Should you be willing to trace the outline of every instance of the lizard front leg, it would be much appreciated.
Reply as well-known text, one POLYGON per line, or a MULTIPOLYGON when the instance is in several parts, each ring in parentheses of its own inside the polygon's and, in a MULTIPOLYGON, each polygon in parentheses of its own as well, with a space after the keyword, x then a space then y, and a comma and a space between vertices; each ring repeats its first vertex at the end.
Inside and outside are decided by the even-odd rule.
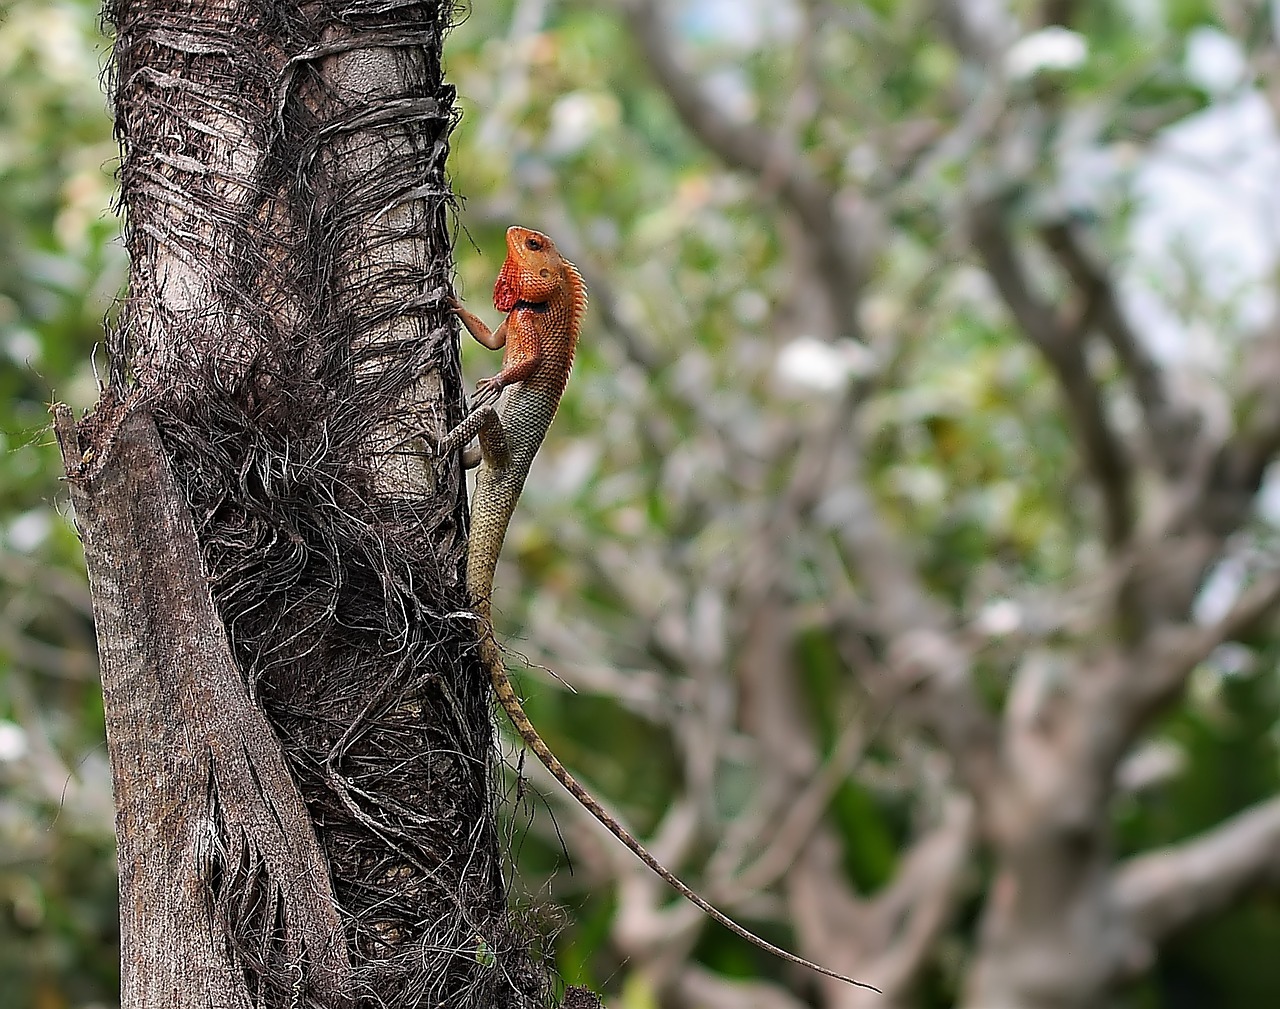
MULTIPOLYGON (((481 402, 464 421, 447 434, 437 448, 440 455, 466 445, 474 437, 479 439, 480 456, 494 468, 503 469, 510 463, 510 452, 505 432, 493 403, 507 385, 525 381, 536 373, 542 362, 541 355, 534 354, 505 366, 498 375, 479 380, 477 384, 477 398, 481 402)), ((472 468, 479 460, 464 451, 464 468, 472 468)))
POLYGON ((477 394, 481 396, 498 393, 508 385, 526 381, 536 373, 542 364, 541 355, 535 352, 515 361, 505 364, 502 370, 497 375, 477 381, 477 394))
MULTIPOLYGON (((467 445, 474 438, 479 438, 479 453, 468 447, 463 450, 463 466, 468 469, 476 467, 483 457, 492 466, 503 468, 509 463, 510 452, 500 419, 493 405, 504 383, 488 379, 478 384, 476 399, 480 402, 468 417, 446 435, 436 446, 436 455, 442 455, 467 445)), ((496 350, 504 348, 507 342, 509 315, 496 330, 491 330, 481 318, 467 309, 458 298, 451 296, 447 299, 452 310, 472 337, 487 349, 496 350)))
POLYGON ((448 300, 453 311, 473 338, 484 347, 493 350, 503 349, 507 340, 509 315, 496 330, 491 331, 484 321, 464 307, 460 300, 451 296, 448 300))
MULTIPOLYGON (((492 468, 503 469, 510 463, 510 449, 500 418, 492 403, 507 385, 525 381, 536 373, 542 362, 540 355, 533 355, 505 366, 498 375, 479 380, 477 384, 477 399, 490 400, 479 406, 443 439, 439 447, 441 454, 467 444, 474 437, 478 438, 481 456, 492 468)), ((480 460, 464 452, 463 464, 465 468, 472 468, 480 460)))

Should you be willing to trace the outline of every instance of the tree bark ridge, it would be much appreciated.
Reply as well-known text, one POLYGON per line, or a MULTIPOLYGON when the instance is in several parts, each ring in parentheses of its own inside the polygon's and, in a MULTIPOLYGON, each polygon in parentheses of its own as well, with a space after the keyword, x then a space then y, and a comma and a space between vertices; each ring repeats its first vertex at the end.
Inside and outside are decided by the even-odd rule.
POLYGON ((146 408, 137 397, 119 409, 92 444, 81 445, 69 411, 60 406, 56 422, 84 546, 97 628, 109 751, 116 794, 121 901, 122 1008, 252 1006, 240 977, 257 973, 254 958, 296 978, 294 995, 321 1007, 347 1005, 352 971, 325 861, 301 796, 284 764, 278 743, 261 709, 250 700, 214 605, 195 528, 146 408), (86 473, 85 454, 91 452, 92 468, 86 473))

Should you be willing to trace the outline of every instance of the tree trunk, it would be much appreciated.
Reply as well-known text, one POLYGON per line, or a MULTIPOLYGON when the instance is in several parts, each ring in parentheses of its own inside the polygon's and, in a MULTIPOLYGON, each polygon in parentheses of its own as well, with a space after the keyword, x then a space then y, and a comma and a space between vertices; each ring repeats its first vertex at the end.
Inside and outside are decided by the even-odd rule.
POLYGON ((495 1006, 543 1004, 546 975, 508 919, 491 795, 494 752, 486 682, 474 658, 461 569, 465 548, 464 482, 456 464, 424 468, 415 436, 459 420, 462 396, 455 329, 445 302, 451 265, 444 166, 454 98, 439 69, 445 4, 210 2, 199 5, 123 0, 107 10, 117 32, 113 76, 131 290, 108 341, 109 379, 97 408, 78 424, 65 407, 54 414, 94 597, 116 805, 122 906, 122 1007, 495 1006))
POLYGON ((1125 950, 1124 936, 1110 906, 1111 882, 1109 853, 1097 836, 1060 834, 1049 830, 1043 837, 1025 838, 1002 849, 986 907, 975 961, 967 979, 964 1005, 978 1009, 1091 1009, 1112 984, 1125 950))

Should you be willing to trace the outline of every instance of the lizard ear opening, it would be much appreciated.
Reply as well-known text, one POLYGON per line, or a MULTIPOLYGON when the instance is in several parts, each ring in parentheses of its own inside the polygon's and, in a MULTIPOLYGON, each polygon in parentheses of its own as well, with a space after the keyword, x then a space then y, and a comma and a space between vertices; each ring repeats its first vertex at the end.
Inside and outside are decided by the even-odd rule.
POLYGON ((495 282, 493 299, 495 308, 502 312, 510 312, 515 306, 519 298, 519 269, 517 265, 511 258, 507 258, 495 282))

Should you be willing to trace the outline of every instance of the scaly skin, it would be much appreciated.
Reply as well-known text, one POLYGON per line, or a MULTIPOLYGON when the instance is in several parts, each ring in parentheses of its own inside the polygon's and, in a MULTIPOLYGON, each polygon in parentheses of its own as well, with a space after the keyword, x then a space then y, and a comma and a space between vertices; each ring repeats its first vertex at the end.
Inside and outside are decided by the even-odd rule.
POLYGON ((489 349, 506 348, 501 373, 478 383, 479 399, 492 399, 508 385, 517 384, 500 416, 491 405, 481 406, 443 440, 440 451, 456 450, 478 435, 483 460, 473 496, 468 552, 467 585, 474 609, 481 619, 480 652, 497 697, 524 742, 577 801, 670 886, 730 931, 783 959, 859 987, 878 989, 818 965, 765 941, 715 908, 666 868, 580 785, 548 747, 526 715, 510 681, 491 626, 491 597, 494 572, 507 529, 533 460, 555 414, 569 376, 587 298, 586 288, 574 265, 563 259, 547 235, 515 226, 507 231, 507 256, 494 288, 494 306, 508 316, 495 332, 455 300, 452 307, 472 336, 489 349))

